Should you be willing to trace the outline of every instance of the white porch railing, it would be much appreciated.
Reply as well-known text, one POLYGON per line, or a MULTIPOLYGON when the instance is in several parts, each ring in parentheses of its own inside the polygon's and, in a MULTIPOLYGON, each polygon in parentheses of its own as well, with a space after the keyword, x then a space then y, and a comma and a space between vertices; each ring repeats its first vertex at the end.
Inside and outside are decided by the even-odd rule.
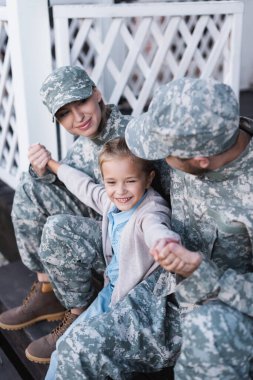
MULTIPOLYGON (((124 103, 133 115, 140 114, 151 99, 154 89, 160 84, 182 76, 198 76, 205 77, 212 76, 231 85, 237 94, 239 87, 239 71, 243 4, 239 2, 228 1, 210 2, 124 4, 114 5, 61 5, 53 7, 53 14, 55 37, 57 66, 68 64, 84 66, 103 93, 107 102, 118 104, 124 103)), ((64 154, 71 140, 70 134, 62 133, 62 150, 64 154)))
POLYGON ((13 186, 15 185, 15 178, 17 175, 19 164, 18 145, 16 117, 15 118, 14 95, 14 91, 11 72, 10 47, 8 29, 8 16, 6 7, 1 6, 0 9, 0 70, 1 74, 0 79, 0 164, 0 178, 4 180, 9 177, 9 184, 13 186))
MULTIPOLYGON (((143 111, 152 97, 154 89, 160 84, 181 76, 210 76, 230 84, 238 95, 243 1, 223 1, 164 3, 140 3, 109 5, 56 5, 52 7, 53 28, 50 31, 47 0, 6 0, 6 6, 0 6, 0 178, 15 189, 21 171, 27 169, 27 149, 30 144, 39 141, 47 146, 56 157, 57 151, 56 130, 46 109, 39 96, 39 89, 42 82, 52 69, 52 61, 58 66, 69 64, 82 66, 87 70, 104 94, 106 102, 119 104, 122 108, 135 115, 143 111), (52 58, 52 46, 55 46, 56 62, 52 58)), ((71 141, 71 136, 62 134, 61 139, 61 150, 64 155, 71 141)))

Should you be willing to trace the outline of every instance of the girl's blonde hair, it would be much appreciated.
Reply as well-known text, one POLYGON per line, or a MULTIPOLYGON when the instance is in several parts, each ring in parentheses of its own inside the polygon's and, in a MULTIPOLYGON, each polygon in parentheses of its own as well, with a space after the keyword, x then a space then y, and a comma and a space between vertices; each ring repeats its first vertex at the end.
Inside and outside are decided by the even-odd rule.
POLYGON ((103 163, 111 160, 112 158, 127 157, 131 158, 136 164, 141 165, 143 171, 147 174, 151 173, 150 172, 155 170, 152 161, 145 160, 141 158, 135 156, 129 149, 124 138, 125 137, 119 137, 114 139, 110 140, 103 145, 103 147, 100 152, 99 157, 99 164, 101 172, 102 174, 102 167, 103 163))

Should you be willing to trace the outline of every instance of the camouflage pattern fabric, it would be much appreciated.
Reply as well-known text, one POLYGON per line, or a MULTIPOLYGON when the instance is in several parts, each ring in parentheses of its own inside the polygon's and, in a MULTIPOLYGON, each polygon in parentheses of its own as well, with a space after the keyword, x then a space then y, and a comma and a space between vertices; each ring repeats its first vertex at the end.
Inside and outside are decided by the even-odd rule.
POLYGON ((178 355, 181 343, 181 329, 179 321, 179 311, 173 295, 166 297, 166 293, 170 293, 170 274, 159 267, 150 277, 138 285, 121 301, 109 312, 87 320, 82 320, 82 314, 59 340, 57 345, 58 365, 55 377, 46 377, 47 380, 54 378, 58 380, 67 379, 86 379, 90 380, 105 379, 109 376, 116 380, 130 379, 133 372, 152 372, 173 365, 178 355))
POLYGON ((64 66, 59 68, 58 68, 46 78, 42 85, 40 92, 41 97, 43 102, 47 107, 50 113, 54 116, 57 111, 63 106, 67 104, 81 99, 85 99, 89 98, 92 94, 95 84, 88 75, 82 68, 75 66, 64 66))
POLYGON ((45 271, 48 273, 56 295, 62 304, 68 309, 78 307, 87 307, 96 295, 95 291, 90 280, 92 276, 92 269, 101 274, 105 271, 105 265, 102 248, 102 235, 101 226, 99 222, 93 219, 81 216, 71 215, 57 215, 48 218, 43 230, 39 255, 45 271))
POLYGON ((236 380, 240 379, 244 380, 248 380, 252 379, 253 369, 252 355, 253 339, 253 329, 252 318, 248 317, 244 314, 219 301, 212 301, 201 306, 190 313, 186 316, 182 324, 183 340, 181 354, 176 364, 174 371, 176 380, 236 380))
MULTIPOLYGON (((185 173, 178 170, 171 170, 171 181, 170 185, 172 212, 172 229, 180 235, 184 246, 189 250, 202 252, 203 261, 197 270, 186 279, 178 278, 176 297, 180 304, 186 302, 200 305, 185 317, 183 324, 183 342, 181 354, 175 368, 175 380, 185 380, 224 379, 228 380, 247 379, 252 378, 253 366, 253 305, 252 301, 253 287, 253 137, 244 151, 234 160, 219 169, 198 176, 185 173)), ((180 140, 180 133, 185 135, 188 129, 193 128, 194 135, 190 142, 190 152, 197 155, 199 144, 202 145, 201 136, 206 143, 206 153, 203 147, 202 155, 207 156, 224 149, 224 141, 229 141, 236 129, 229 115, 232 115, 234 94, 231 97, 232 103, 220 103, 224 93, 217 94, 217 103, 220 107, 220 115, 225 108, 229 125, 219 124, 220 134, 214 136, 217 147, 205 140, 206 136, 212 132, 214 127, 209 122, 204 130, 197 121, 201 114, 199 106, 191 106, 199 95, 194 84, 188 93, 192 98, 189 102, 189 108, 180 106, 181 93, 175 93, 176 119, 180 120, 180 113, 184 122, 184 113, 189 113, 189 124, 185 123, 175 139, 174 153, 179 154, 177 148, 180 147, 182 156, 187 157, 188 145, 186 140, 180 140)), ((152 134, 147 126, 145 133, 145 120, 141 117, 142 127, 137 130, 138 119, 129 124, 126 131, 126 138, 131 151, 144 158, 162 157, 165 153, 164 147, 160 147, 157 137, 160 132, 158 123, 152 134), (139 142, 145 140, 145 148, 139 142)), ((240 124, 241 128, 253 136, 253 121, 242 117, 240 124)), ((214 124, 216 120, 216 109, 213 105, 211 96, 208 107, 210 115, 214 114, 214 124)), ((170 123, 164 123, 163 134, 172 134, 170 123)), ((163 104, 157 104, 158 117, 162 118, 164 111, 163 104)), ((207 88, 212 82, 216 86, 215 82, 207 80, 207 88)), ((174 117, 172 112, 170 121, 173 125, 174 117)), ((227 93, 227 86, 223 85, 224 92, 227 93)), ((184 82, 189 85, 188 78, 184 82)))
POLYGON ((212 79, 206 79, 180 78, 162 86, 157 90, 147 112, 138 117, 131 120, 127 128, 126 139, 133 153, 140 157, 152 160, 164 158, 168 156, 177 156, 181 158, 187 158, 199 156, 209 156, 214 155, 226 150, 234 144, 238 136, 239 110, 238 102, 232 88, 222 83, 217 82, 212 79))

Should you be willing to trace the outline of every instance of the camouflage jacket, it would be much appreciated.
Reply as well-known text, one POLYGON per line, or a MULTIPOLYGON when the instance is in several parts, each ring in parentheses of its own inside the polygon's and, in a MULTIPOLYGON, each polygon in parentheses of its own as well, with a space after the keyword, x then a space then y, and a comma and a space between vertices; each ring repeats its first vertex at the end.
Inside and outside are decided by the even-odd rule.
MULTIPOLYGON (((253 137, 245 150, 238 158, 219 169, 200 176, 193 176, 174 169, 171 173, 172 225, 172 229, 180 234, 184 246, 193 251, 200 251, 203 255, 203 261, 197 270, 190 276, 177 284, 177 297, 180 302, 200 303, 214 297, 247 315, 253 317, 253 304, 252 300, 253 292, 253 137)), ((253 120, 242 118, 239 126, 253 135, 253 120)))

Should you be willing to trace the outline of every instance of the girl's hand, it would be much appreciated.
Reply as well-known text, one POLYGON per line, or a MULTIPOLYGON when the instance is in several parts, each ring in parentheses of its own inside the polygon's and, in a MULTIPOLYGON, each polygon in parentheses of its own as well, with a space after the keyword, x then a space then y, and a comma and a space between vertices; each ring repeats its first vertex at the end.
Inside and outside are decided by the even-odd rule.
POLYGON ((168 242, 167 244, 163 244, 166 242, 159 242, 150 252, 153 256, 156 261, 165 269, 170 272, 176 273, 184 277, 188 277, 198 268, 202 261, 202 257, 200 253, 187 250, 185 247, 176 242, 168 242))
POLYGON ((159 239, 158 239, 150 250, 150 254, 153 256, 156 261, 159 261, 159 255, 162 250, 166 247, 168 243, 173 242, 179 243, 180 245, 180 241, 174 239, 168 238, 161 238, 159 239))
POLYGON ((51 153, 42 145, 38 143, 31 145, 28 151, 28 157, 29 161, 32 166, 33 170, 37 173, 38 176, 42 176, 45 174, 47 167, 47 163, 51 157, 51 153))

